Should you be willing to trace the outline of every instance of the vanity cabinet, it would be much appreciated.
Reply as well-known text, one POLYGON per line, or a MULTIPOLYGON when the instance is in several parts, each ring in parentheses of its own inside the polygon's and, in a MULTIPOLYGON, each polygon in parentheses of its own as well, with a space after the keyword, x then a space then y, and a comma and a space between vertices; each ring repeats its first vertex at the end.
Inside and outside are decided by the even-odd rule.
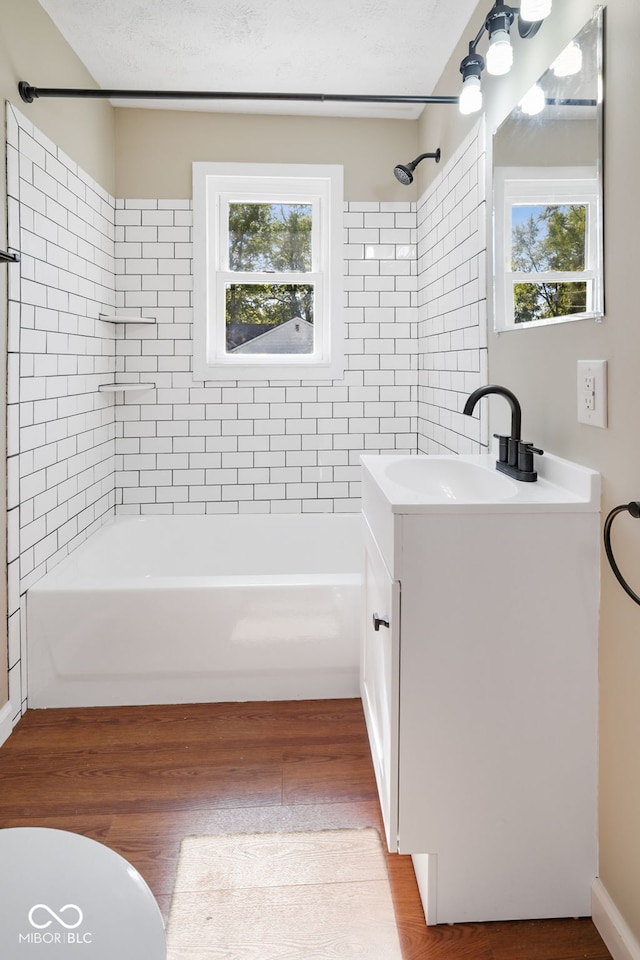
POLYGON ((591 915, 591 886, 596 876, 597 634, 599 586, 599 513, 595 486, 586 500, 544 484, 523 503, 513 499, 506 510, 491 503, 413 503, 379 484, 373 462, 391 458, 363 457, 363 507, 365 535, 361 691, 389 850, 412 855, 428 923, 498 920, 591 915))

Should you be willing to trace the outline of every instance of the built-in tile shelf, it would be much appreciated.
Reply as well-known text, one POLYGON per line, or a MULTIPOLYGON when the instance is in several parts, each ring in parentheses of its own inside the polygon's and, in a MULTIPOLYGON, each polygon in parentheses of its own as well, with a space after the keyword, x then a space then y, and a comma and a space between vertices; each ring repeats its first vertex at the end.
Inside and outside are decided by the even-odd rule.
POLYGON ((132 315, 99 313, 99 319, 103 321, 115 323, 126 323, 149 324, 156 323, 156 319, 149 317, 143 317, 132 315))
POLYGON ((131 392, 155 389, 155 384, 151 383, 106 383, 98 386, 99 392, 111 393, 120 392, 131 392))

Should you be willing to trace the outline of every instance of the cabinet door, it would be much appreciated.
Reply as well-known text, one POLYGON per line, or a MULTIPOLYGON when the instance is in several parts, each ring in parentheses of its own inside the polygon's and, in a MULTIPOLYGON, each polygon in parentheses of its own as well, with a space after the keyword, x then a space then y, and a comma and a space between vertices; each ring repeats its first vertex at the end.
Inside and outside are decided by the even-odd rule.
POLYGON ((398 798, 398 721, 400 606, 400 582, 392 580, 369 529, 365 523, 365 551, 363 585, 363 617, 361 671, 361 693, 380 800, 388 849, 394 853, 397 849, 398 837, 397 820, 398 798))

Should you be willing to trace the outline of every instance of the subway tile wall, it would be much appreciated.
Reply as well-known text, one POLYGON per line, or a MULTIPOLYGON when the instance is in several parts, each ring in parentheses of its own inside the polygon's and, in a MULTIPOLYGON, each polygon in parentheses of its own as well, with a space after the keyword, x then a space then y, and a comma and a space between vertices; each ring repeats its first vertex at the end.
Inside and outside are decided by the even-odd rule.
POLYGON ((21 264, 9 267, 8 448, 10 697, 17 718, 26 699, 24 598, 27 588, 113 514, 164 513, 358 511, 361 453, 478 450, 479 423, 458 415, 465 393, 479 384, 485 372, 482 138, 478 131, 450 161, 420 203, 346 203, 345 208, 345 376, 340 381, 201 382, 191 376, 192 273, 192 213, 189 201, 113 199, 13 107, 7 111, 9 245, 22 250, 21 264), (114 324, 100 319, 101 312, 153 317, 153 324, 114 324), (99 384, 149 383, 146 391, 104 394, 99 384))
POLYGON ((481 121, 465 140, 421 199, 417 212, 418 246, 418 450, 424 453, 478 453, 488 443, 486 428, 477 415, 471 419, 460 413, 470 392, 487 381, 486 264, 486 156, 484 126, 481 121))
POLYGON ((336 381, 201 382, 191 376, 192 275, 191 270, 191 209, 188 201, 116 201, 116 300, 120 310, 156 317, 157 324, 124 326, 116 342, 118 382, 142 380, 154 386, 147 392, 126 395, 116 410, 116 483, 119 513, 199 513, 357 511, 359 507, 361 452, 416 451, 415 391, 416 345, 416 235, 413 203, 347 203, 345 211, 345 291, 346 369, 344 378, 336 381))
POLYGON ((9 674, 11 703, 17 716, 26 697, 24 663, 24 594, 31 585, 113 513, 115 502, 115 422, 113 406, 97 390, 98 384, 112 378, 115 367, 115 329, 99 319, 99 312, 114 303, 114 201, 105 191, 15 109, 7 105, 7 176, 9 245, 22 251, 21 263, 9 266, 7 432, 9 674))

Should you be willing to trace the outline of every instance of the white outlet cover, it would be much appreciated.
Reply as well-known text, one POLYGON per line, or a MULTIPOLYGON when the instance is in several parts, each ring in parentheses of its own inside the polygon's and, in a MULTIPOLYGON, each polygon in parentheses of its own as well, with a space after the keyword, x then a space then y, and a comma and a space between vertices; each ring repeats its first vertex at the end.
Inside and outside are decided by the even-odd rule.
POLYGON ((607 424, 607 360, 578 360, 577 365, 577 417, 579 422, 598 427, 606 428, 607 424))

